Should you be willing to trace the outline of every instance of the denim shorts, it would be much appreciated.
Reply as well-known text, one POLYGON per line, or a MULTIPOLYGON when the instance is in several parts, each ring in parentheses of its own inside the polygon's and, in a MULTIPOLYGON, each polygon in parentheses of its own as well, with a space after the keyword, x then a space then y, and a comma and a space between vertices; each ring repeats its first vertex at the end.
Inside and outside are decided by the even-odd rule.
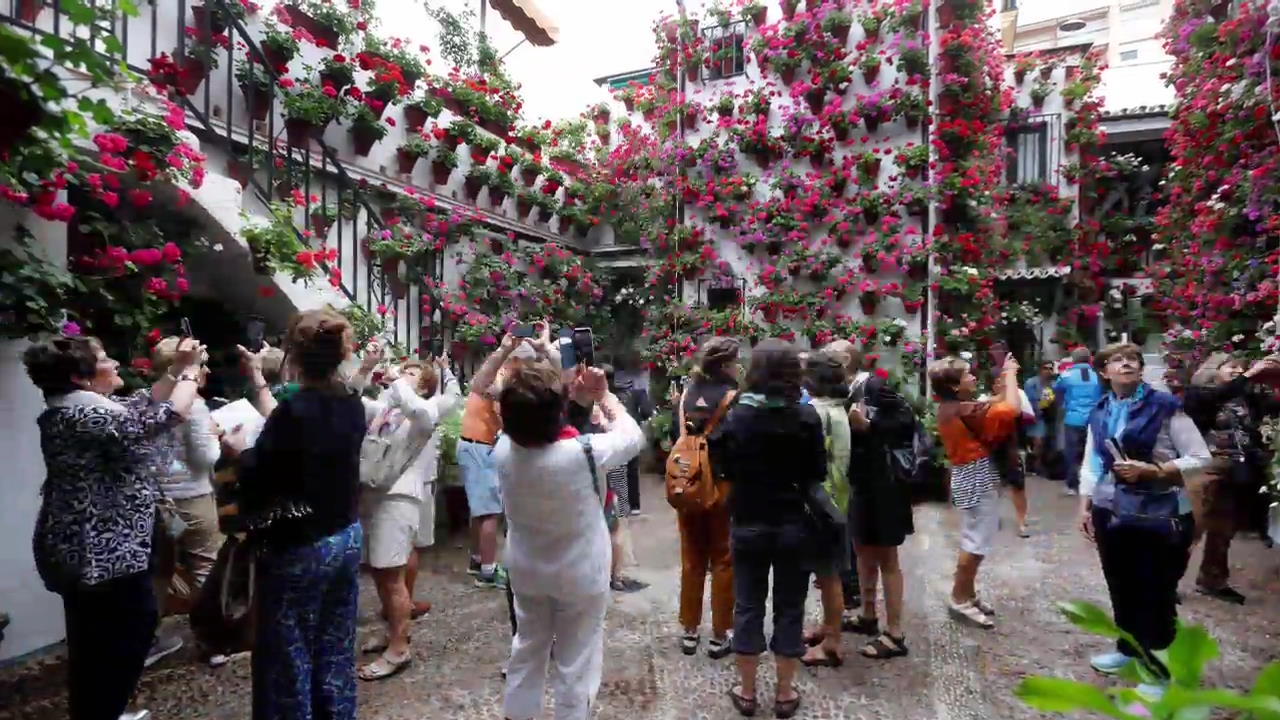
POLYGON ((457 459, 469 507, 472 518, 501 515, 503 511, 495 463, 493 446, 476 443, 460 439, 457 444, 457 459))

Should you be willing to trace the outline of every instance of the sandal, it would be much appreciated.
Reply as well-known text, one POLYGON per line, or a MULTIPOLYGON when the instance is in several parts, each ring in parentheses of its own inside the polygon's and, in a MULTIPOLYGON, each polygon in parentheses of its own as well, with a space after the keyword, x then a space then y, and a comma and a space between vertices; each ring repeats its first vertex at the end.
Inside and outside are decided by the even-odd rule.
POLYGON ((993 629, 995 625, 993 621, 972 601, 959 604, 950 601, 948 607, 950 613, 958 619, 967 622, 983 629, 993 629))
POLYGON ((818 629, 809 631, 804 634, 803 641, 806 647, 814 647, 822 643, 825 638, 825 631, 821 629, 818 629))
POLYGON ((905 642, 905 636, 896 637, 886 632, 881 634, 861 649, 861 655, 873 659, 884 660, 908 655, 909 650, 905 642))
POLYGON ((843 632, 847 632, 868 635, 875 635, 879 633, 878 619, 874 617, 867 617, 860 614, 855 617, 847 617, 843 618, 841 628, 843 632))
POLYGON ((386 679, 395 676, 404 670, 411 664, 412 656, 407 653, 401 660, 393 660, 384 653, 376 660, 360 668, 357 674, 360 679, 366 681, 374 681, 386 679))
POLYGON ((820 646, 814 646, 801 659, 801 663, 807 667, 825 667, 838 668, 843 665, 843 658, 839 653, 820 646), (819 654, 814 655, 815 652, 819 654))
POLYGON ((978 597, 975 596, 972 602, 974 606, 978 608, 983 614, 994 617, 997 614, 993 606, 978 597))
POLYGON ((411 619, 416 620, 430 613, 432 609, 432 603, 428 601, 415 601, 411 613, 411 619))
POLYGON ((788 719, 794 717, 800 707, 801 701, 801 697, 797 689, 795 698, 786 701, 778 700, 775 701, 774 712, 776 718, 783 719, 788 719))
POLYGON ((744 717, 753 717, 758 709, 758 700, 755 698, 747 698, 739 694, 735 688, 732 688, 727 692, 735 709, 744 717))

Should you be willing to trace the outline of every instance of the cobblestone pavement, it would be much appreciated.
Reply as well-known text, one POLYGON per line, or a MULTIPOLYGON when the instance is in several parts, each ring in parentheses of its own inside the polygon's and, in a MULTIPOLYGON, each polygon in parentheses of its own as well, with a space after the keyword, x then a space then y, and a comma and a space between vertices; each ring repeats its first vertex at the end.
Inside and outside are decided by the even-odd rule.
MULTIPOLYGON (((1054 612, 1053 601, 1080 598, 1106 605, 1105 590, 1095 556, 1073 528, 1074 499, 1061 497, 1057 483, 1032 481, 1033 538, 1017 539, 1006 503, 1003 531, 981 578, 983 593, 999 610, 999 627, 989 632, 958 626, 947 618, 944 606, 954 555, 956 524, 944 505, 924 505, 915 510, 917 531, 902 551, 906 573, 908 657, 880 664, 857 656, 854 636, 845 636, 849 660, 841 669, 801 670, 798 683, 805 700, 800 718, 985 720, 1041 717, 1018 703, 1011 690, 1027 674, 1045 673, 1102 683, 1087 667, 1087 656, 1105 647, 1104 641, 1078 633, 1054 612)), ((631 523, 638 566, 633 574, 653 585, 639 594, 617 598, 609 613, 605 673, 596 715, 603 720, 726 720, 736 717, 724 695, 736 678, 731 661, 682 656, 677 649, 678 548, 672 513, 661 500, 657 478, 648 478, 646 514, 631 523)), ((360 685, 360 717, 375 720, 501 717, 499 665, 508 650, 509 632, 503 595, 472 587, 461 549, 451 546, 431 556, 419 582, 423 595, 435 603, 435 611, 414 625, 413 663, 405 673, 381 683, 360 685)), ((1207 671, 1213 682, 1244 689, 1258 669, 1280 655, 1280 550, 1269 551, 1251 537, 1238 540, 1232 551, 1234 582, 1250 599, 1244 609, 1198 596, 1189 580, 1184 582, 1183 620, 1204 624, 1223 644, 1223 657, 1207 671)), ((199 664, 188 649, 147 672, 139 692, 139 706, 151 709, 155 720, 227 720, 249 718, 248 659, 241 656, 217 671, 199 664)), ((36 661, 0 669, 0 718, 45 719, 65 717, 60 694, 62 678, 57 654, 36 661)), ((376 629, 376 598, 367 582, 362 595, 361 638, 376 629)), ((762 698, 773 692, 772 668, 762 662, 762 698)), ((809 615, 817 618, 817 598, 811 593, 809 615)))

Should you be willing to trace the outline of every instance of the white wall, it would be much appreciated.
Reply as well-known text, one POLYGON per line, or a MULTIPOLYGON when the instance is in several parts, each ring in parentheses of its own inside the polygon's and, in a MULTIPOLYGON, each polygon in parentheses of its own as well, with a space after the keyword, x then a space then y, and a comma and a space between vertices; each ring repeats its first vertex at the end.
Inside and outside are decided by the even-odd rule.
MULTIPOLYGON (((0 340, 0 455, 7 469, 4 478, 4 502, 0 504, 0 611, 11 614, 12 622, 0 647, 0 660, 24 654, 59 641, 64 637, 62 605, 60 598, 46 591, 35 570, 32 549, 32 535, 45 473, 36 419, 44 407, 43 398, 27 376, 20 358, 27 341, 0 340)), ((46 222, 25 211, 21 211, 6 203, 0 203, 0 244, 8 244, 18 223, 25 225, 35 236, 40 249, 51 259, 66 257, 65 225, 46 222)))

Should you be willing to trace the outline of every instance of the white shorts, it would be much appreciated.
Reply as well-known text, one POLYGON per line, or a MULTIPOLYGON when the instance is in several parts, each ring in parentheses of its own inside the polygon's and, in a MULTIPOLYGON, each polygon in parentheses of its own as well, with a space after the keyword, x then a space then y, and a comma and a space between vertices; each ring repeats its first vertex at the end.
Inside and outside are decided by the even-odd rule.
POLYGON ((406 566, 419 529, 420 519, 420 502, 410 497, 389 496, 376 498, 362 503, 361 522, 364 529, 364 562, 374 569, 388 569, 406 566))
POLYGON ((960 511, 962 517, 960 546, 963 551, 974 555, 985 556, 989 554, 995 537, 999 529, 999 495, 997 490, 993 488, 983 493, 977 505, 960 511))
POLYGON ((424 488, 423 499, 420 503, 419 514, 419 522, 414 541, 413 546, 420 549, 432 547, 435 542, 435 527, 436 505, 434 489, 434 483, 428 483, 424 488))

